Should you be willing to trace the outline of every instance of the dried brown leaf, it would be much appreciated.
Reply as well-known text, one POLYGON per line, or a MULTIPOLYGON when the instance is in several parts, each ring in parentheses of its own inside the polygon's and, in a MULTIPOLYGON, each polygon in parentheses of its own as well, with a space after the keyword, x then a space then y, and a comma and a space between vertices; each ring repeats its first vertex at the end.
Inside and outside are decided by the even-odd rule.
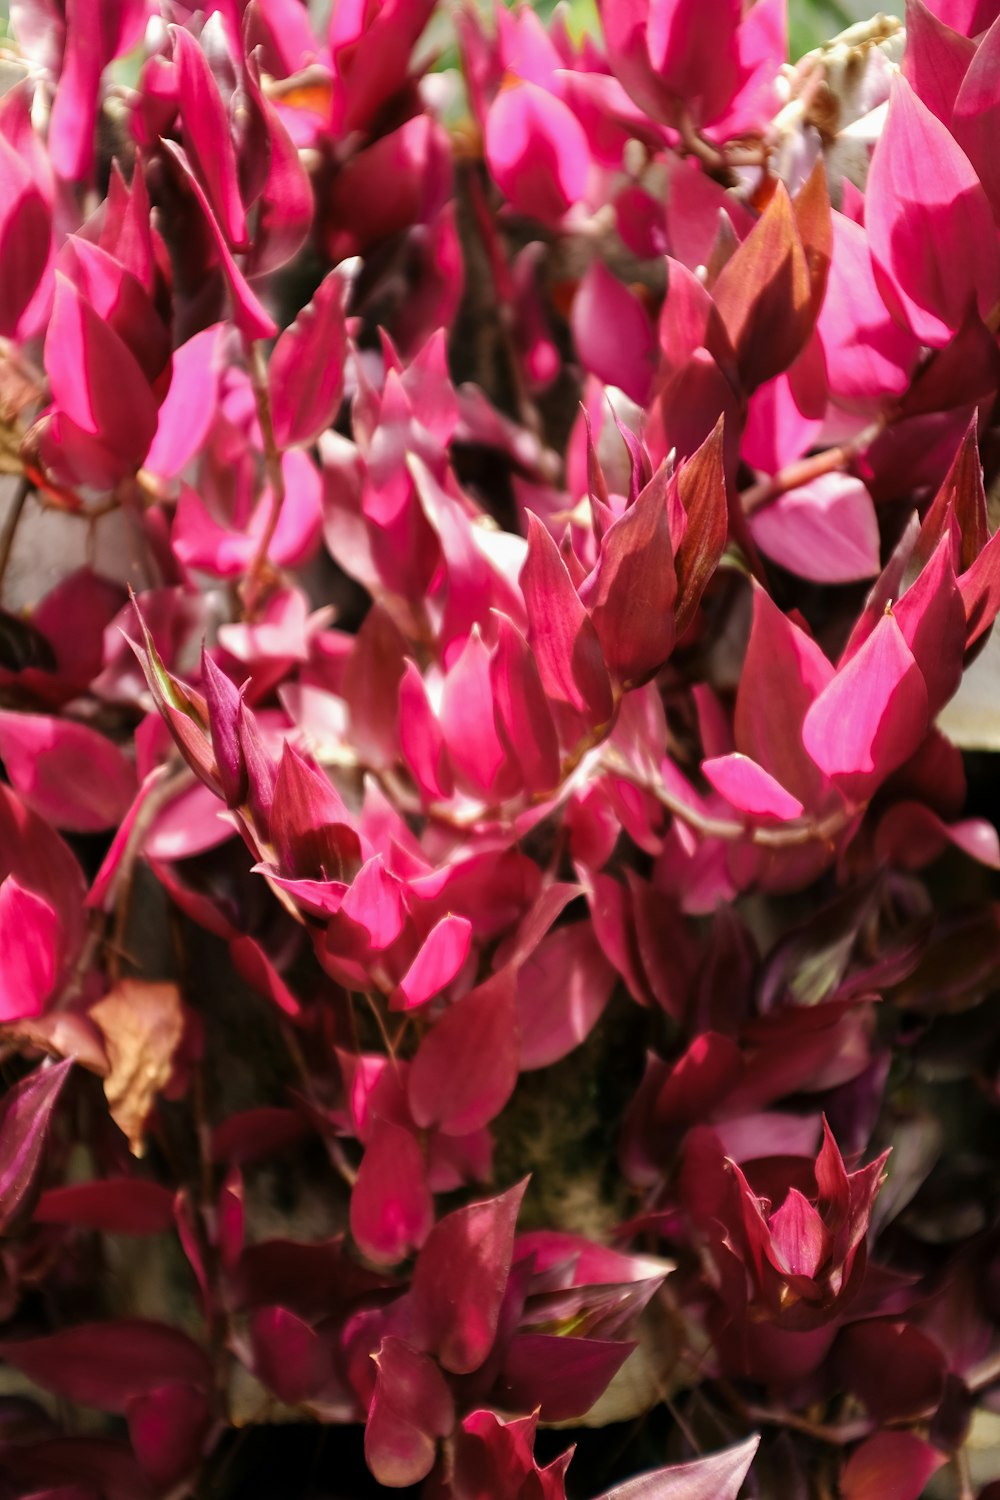
POLYGON ((124 979, 89 1012, 103 1034, 110 1070, 103 1083, 110 1113, 128 1139, 133 1155, 143 1155, 143 1135, 157 1094, 163 1090, 172 1076, 174 1058, 184 1033, 184 1013, 177 985, 124 979))

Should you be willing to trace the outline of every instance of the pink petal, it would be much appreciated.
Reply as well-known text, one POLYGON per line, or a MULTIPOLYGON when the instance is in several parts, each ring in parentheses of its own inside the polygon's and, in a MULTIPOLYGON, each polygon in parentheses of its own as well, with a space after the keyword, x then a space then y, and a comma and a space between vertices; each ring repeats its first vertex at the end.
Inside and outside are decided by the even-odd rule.
POLYGON ((616 386, 638 404, 644 405, 648 398, 655 368, 656 337, 648 315, 637 297, 596 258, 586 273, 574 297, 571 324, 576 349, 585 368, 607 385, 616 386))
POLYGON ((616 972, 600 948, 589 920, 564 926, 550 932, 518 970, 518 1009, 521 1033, 521 1070, 544 1068, 566 1056, 585 1040, 604 1011, 614 987, 616 972))
POLYGON ((833 252, 824 301, 816 326, 822 344, 830 394, 846 403, 875 401, 904 393, 920 347, 915 337, 891 318, 877 286, 865 228, 837 211, 833 211, 833 252))
POLYGON ((402 755, 423 795, 433 799, 448 798, 453 790, 451 768, 441 726, 431 707, 423 679, 414 663, 407 660, 399 691, 399 741, 402 755))
POLYGON ((549 225, 557 225, 572 206, 584 197, 590 168, 589 148, 582 126, 564 102, 533 83, 518 81, 500 91, 488 112, 485 131, 486 157, 492 174, 499 187, 516 210, 549 225))
POLYGON ((777 608, 765 591, 755 587, 751 633, 737 695, 734 726, 737 748, 755 761, 806 806, 814 806, 824 793, 824 781, 802 746, 801 727, 813 700, 832 679, 835 671, 814 641, 777 608))
POLYGON ((146 456, 157 427, 157 404, 149 384, 131 350, 63 275, 57 271, 53 311, 45 342, 45 363, 56 407, 86 436, 94 438, 137 468, 146 456))
POLYGON ((174 1487, 196 1469, 202 1458, 202 1444, 207 1435, 211 1417, 209 1402, 205 1392, 186 1384, 164 1384, 129 1401, 126 1411, 130 1442, 143 1471, 158 1489, 166 1491, 174 1487))
POLYGON ((0 1101, 0 1232, 5 1234, 25 1208, 33 1191, 42 1163, 42 1156, 54 1110, 73 1063, 69 1057, 55 1065, 38 1067, 8 1090, 0 1101))
POLYGON ((207 1391, 211 1386, 211 1366, 205 1352, 182 1331, 166 1324, 139 1319, 121 1319, 66 1327, 53 1334, 29 1340, 0 1340, 0 1357, 46 1389, 73 1402, 112 1412, 124 1412, 131 1397, 148 1394, 165 1383, 177 1381, 207 1391))
POLYGON ((38 303, 52 296, 51 248, 52 240, 51 211, 27 164, 4 136, 0 135, 0 255, 5 271, 0 290, 0 335, 9 338, 39 331, 33 324, 38 303))
POLYGON ((794 1186, 789 1191, 781 1207, 771 1215, 769 1223, 773 1245, 778 1257, 777 1263, 781 1269, 795 1276, 814 1277, 828 1249, 827 1233, 822 1220, 814 1207, 794 1186))
POLYGON ((445 989, 458 975, 468 955, 471 941, 472 925, 467 918, 449 913, 440 919, 431 930, 400 983, 390 1002, 390 1008, 396 1010, 409 1010, 424 1004, 445 989))
POLYGON ((413 1118, 421 1128, 436 1126, 449 1135, 464 1135, 492 1121, 508 1101, 516 1083, 519 1060, 516 1008, 516 980, 510 967, 493 976, 445 1012, 421 1042, 410 1068, 408 1095, 413 1118))
POLYGON ((884 1500, 890 1495, 896 1500, 918 1500, 931 1476, 946 1462, 946 1456, 914 1433, 883 1431, 866 1440, 851 1455, 841 1472, 840 1491, 843 1500, 884 1500))
POLYGON ((981 316, 988 319, 1000 295, 1000 266, 996 252, 997 231, 989 202, 970 161, 947 130, 924 105, 900 76, 893 81, 887 120, 873 157, 866 195, 868 229, 876 278, 892 314, 924 344, 942 347, 963 324, 970 301, 975 300, 981 316))
POLYGON ((950 122, 955 138, 966 153, 979 177, 996 215, 1000 216, 1000 165, 996 152, 997 132, 1000 127, 1000 92, 997 87, 997 78, 1000 67, 1000 15, 974 51, 972 59, 957 95, 953 118, 950 122))
POLYGON ((667 507, 668 478, 662 467, 622 516, 611 525, 602 538, 597 566, 580 588, 580 597, 595 627, 606 665, 617 681, 633 687, 649 679, 668 659, 675 640, 674 604, 677 591, 667 507))
POLYGON ((848 475, 828 474, 785 494, 751 517, 750 528, 754 539, 766 555, 796 575, 818 583, 848 583, 874 577, 880 570, 880 535, 874 504, 863 482, 848 475))
POLYGON ((315 1330, 294 1312, 280 1305, 257 1309, 250 1319, 250 1333, 255 1374, 286 1404, 294 1406, 312 1396, 322 1382, 324 1374, 324 1352, 315 1330))
POLYGON ((703 761, 702 771, 712 786, 735 807, 755 818, 775 818, 783 821, 801 816, 804 810, 801 802, 784 788, 777 780, 750 758, 739 752, 703 761))
POLYGON ((505 614, 496 614, 497 642, 490 663, 490 678, 497 722, 509 755, 518 761, 526 790, 532 793, 546 792, 556 787, 560 778, 560 761, 558 739, 551 711, 547 702, 535 658, 521 633, 505 614))
POLYGON ((116 826, 125 817, 136 790, 136 772, 121 750, 92 728, 77 723, 37 715, 0 711, 0 752, 12 785, 30 807, 59 827, 75 832, 95 832, 116 826))
POLYGON ((248 935, 242 935, 230 942, 230 954, 237 972, 255 991, 265 996, 288 1016, 296 1017, 301 1014, 302 1007, 260 945, 248 935))
POLYGON ((226 108, 206 56, 192 34, 178 25, 171 28, 178 90, 178 107, 183 124, 185 148, 204 186, 215 216, 232 249, 244 249, 247 242, 247 223, 239 188, 236 157, 226 108))
POLYGON ((224 276, 229 287, 233 305, 233 320, 242 334, 249 339, 266 339, 276 335, 277 327, 251 289, 243 273, 235 261, 206 196, 183 149, 174 142, 166 139, 161 144, 175 161, 198 203, 215 244, 224 276))
POLYGON ((61 966, 62 926, 58 915, 49 902, 22 886, 11 873, 0 884, 0 952, 4 956, 0 971, 0 1022, 40 1014, 44 1009, 61 966))
MULTIPOLYGON (((905 48, 901 71, 913 91, 934 115, 947 126, 953 127, 952 117, 957 95, 977 49, 974 43, 960 32, 955 31, 920 0, 908 0, 905 48)), ((962 140, 961 132, 955 128, 954 134, 978 167, 968 143, 962 140)))
POLYGON ((365 1432, 365 1459, 380 1485, 396 1488, 417 1484, 429 1473, 435 1462, 438 1438, 448 1435, 455 1423, 455 1409, 450 1389, 432 1359, 396 1337, 383 1338, 376 1359, 378 1374, 365 1432))
POLYGON ((632 1344, 601 1339, 529 1332, 516 1334, 505 1355, 497 1386, 498 1404, 504 1409, 528 1413, 539 1408, 542 1420, 554 1422, 567 1421, 584 1416, 604 1392, 634 1348, 632 1344))
POLYGON ((445 1369, 456 1374, 468 1374, 482 1366, 494 1344, 511 1265, 517 1216, 527 1183, 521 1183, 497 1197, 459 1208, 437 1222, 419 1253, 413 1275, 410 1293, 415 1324, 426 1347, 433 1349, 445 1369))
POLYGON ((450 667, 445 680, 440 720, 449 759, 456 772, 477 792, 490 797, 508 796, 515 786, 515 768, 509 759, 496 727, 490 676, 490 654, 476 627, 468 638, 461 653, 450 667))
POLYGON ((339 267, 326 275, 310 302, 280 336, 271 355, 268 376, 276 441, 281 450, 297 444, 310 445, 335 418, 342 396, 346 337, 344 318, 346 278, 339 267))
POLYGON ((350 1205, 350 1224, 353 1237, 366 1256, 378 1265, 395 1265, 423 1244, 434 1223, 434 1213, 424 1156, 412 1132, 387 1120, 376 1118, 351 1194, 350 1205))
POLYGON ((529 513, 528 554, 519 579, 531 624, 530 639, 545 692, 553 699, 567 703, 592 722, 604 722, 610 717, 612 705, 611 686, 596 630, 576 592, 557 546, 542 523, 529 513))
POLYGON ((174 479, 201 448, 215 415, 222 361, 223 324, 213 324, 186 341, 173 353, 173 375, 168 393, 160 408, 156 433, 145 459, 144 468, 163 479, 174 479))
POLYGON ((376 952, 381 952, 390 946, 400 934, 407 918, 403 885, 385 866, 383 857, 379 854, 367 861, 358 872, 344 897, 340 911, 365 930, 372 949, 376 952))

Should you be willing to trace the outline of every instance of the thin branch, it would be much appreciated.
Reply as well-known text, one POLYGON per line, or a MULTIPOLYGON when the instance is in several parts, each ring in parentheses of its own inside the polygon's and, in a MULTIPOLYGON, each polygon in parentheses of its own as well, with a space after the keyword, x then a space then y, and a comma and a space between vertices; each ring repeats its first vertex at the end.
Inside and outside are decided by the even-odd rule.
POLYGON ((276 442, 265 358, 260 341, 246 341, 245 352, 263 444, 265 469, 271 493, 270 511, 255 555, 241 589, 244 611, 251 618, 258 607, 268 567, 268 553, 277 527, 285 497, 285 485, 281 451, 276 442))
POLYGON ((17 531, 32 487, 29 479, 25 474, 18 482, 0 537, 0 598, 2 598, 2 591, 17 531))
POLYGON ((822 820, 802 819, 780 826, 756 827, 744 821, 719 818, 704 814, 671 791, 661 782, 654 782, 637 775, 622 757, 612 753, 608 767, 656 800, 684 824, 703 837, 729 842, 745 842, 760 847, 779 850, 797 848, 816 843, 831 844, 859 814, 861 808, 846 806, 822 820))

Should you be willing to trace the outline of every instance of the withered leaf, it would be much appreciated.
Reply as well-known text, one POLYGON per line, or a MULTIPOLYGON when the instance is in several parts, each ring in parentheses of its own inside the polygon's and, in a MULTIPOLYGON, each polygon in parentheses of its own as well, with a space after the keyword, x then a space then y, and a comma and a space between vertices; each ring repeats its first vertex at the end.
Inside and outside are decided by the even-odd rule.
POLYGON ((168 1084, 173 1070, 173 1061, 184 1032, 184 1013, 179 991, 175 984, 124 979, 106 996, 90 1008, 90 1015, 102 1032, 110 1068, 103 1085, 112 1118, 127 1137, 133 1154, 142 1156, 144 1148, 144 1132, 157 1094, 168 1084))

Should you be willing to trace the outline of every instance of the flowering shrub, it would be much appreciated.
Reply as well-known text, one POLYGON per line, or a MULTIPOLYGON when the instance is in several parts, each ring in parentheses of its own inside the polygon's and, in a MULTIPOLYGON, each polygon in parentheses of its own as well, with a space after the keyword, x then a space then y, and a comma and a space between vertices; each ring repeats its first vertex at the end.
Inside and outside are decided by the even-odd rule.
POLYGON ((368 1479, 315 1481, 313 1496, 417 1486, 432 1500, 563 1500, 607 1489, 620 1500, 795 1496, 996 1498, 976 1437, 1000 1400, 998 833, 968 802, 963 755, 938 724, 1000 610, 1000 545, 989 507, 1000 469, 1000 7, 989 0, 910 0, 905 29, 881 17, 789 66, 783 0, 603 0, 596 36, 522 9, 435 8, 434 0, 337 0, 322 25, 301 1, 15 0, 0 118, 0 463, 10 486, 0 548, 0 1030, 0 1500, 134 1500, 261 1494, 243 1461, 245 1432, 276 1424, 363 1425, 368 1479), (635 1421, 575 1465, 553 1426, 635 1421))

